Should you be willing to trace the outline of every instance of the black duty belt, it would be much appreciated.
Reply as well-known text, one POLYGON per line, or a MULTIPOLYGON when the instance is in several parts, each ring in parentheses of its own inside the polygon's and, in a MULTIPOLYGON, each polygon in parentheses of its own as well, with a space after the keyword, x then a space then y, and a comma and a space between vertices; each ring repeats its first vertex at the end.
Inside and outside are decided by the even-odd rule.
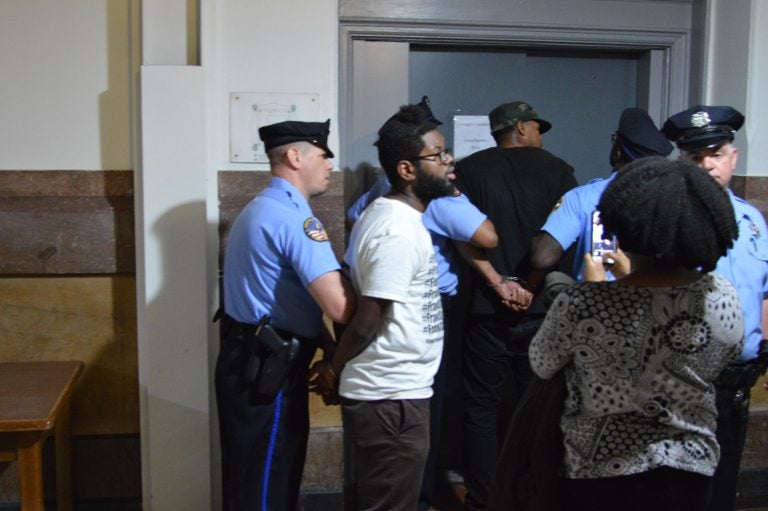
POLYGON ((294 361, 297 357, 303 345, 309 344, 304 338, 273 327, 269 323, 269 317, 265 316, 258 324, 252 324, 240 322, 224 313, 221 318, 224 338, 229 342, 235 342, 243 346, 247 355, 247 361, 244 367, 244 377, 247 382, 254 385, 258 393, 271 398, 276 395, 286 378, 294 361))
POLYGON ((726 366, 716 379, 714 383, 716 387, 735 390, 739 389, 750 388, 754 385, 760 375, 764 374, 768 366, 768 340, 764 339, 760 342, 759 353, 757 357, 746 362, 732 363, 726 366))

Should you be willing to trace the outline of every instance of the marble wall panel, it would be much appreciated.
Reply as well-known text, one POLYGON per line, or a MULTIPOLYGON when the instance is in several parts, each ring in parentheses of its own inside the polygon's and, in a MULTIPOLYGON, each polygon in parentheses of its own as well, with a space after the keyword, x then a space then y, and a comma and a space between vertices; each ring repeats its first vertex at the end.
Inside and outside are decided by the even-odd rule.
POLYGON ((133 200, 133 172, 129 171, 2 171, 0 175, 0 275, 43 274, 96 274, 133 273, 135 269, 135 254, 133 200))
MULTIPOLYGON (((271 177, 270 172, 247 171, 221 171, 218 178, 219 184, 220 218, 219 228, 220 240, 220 269, 222 266, 228 233, 231 226, 242 208, 268 184, 271 177)), ((331 183, 328 191, 322 195, 311 200, 310 205, 314 213, 323 224, 329 235, 335 254, 340 260, 343 256, 345 234, 344 230, 343 181, 344 177, 342 172, 332 172, 331 177, 331 183)))

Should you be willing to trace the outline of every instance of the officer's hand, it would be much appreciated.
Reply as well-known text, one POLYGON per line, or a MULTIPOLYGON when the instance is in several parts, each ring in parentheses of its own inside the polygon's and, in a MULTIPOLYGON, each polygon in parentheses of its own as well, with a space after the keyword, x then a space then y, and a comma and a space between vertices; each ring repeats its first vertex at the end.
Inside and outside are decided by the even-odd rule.
POLYGON ((332 369, 328 360, 324 359, 315 363, 311 368, 308 374, 308 382, 309 390, 318 394, 323 397, 325 404, 335 404, 326 402, 326 398, 333 400, 338 400, 337 390, 338 380, 332 369))

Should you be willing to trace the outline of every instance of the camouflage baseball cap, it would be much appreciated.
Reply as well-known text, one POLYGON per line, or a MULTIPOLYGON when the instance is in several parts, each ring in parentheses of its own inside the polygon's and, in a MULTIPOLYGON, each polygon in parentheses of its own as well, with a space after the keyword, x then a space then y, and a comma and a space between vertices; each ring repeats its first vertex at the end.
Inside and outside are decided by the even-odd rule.
POLYGON ((489 113, 490 126, 491 132, 496 132, 511 126, 515 126, 518 122, 535 121, 539 124, 540 133, 545 133, 551 129, 551 124, 548 122, 539 118, 536 112, 528 103, 519 101, 507 103, 498 106, 489 113))

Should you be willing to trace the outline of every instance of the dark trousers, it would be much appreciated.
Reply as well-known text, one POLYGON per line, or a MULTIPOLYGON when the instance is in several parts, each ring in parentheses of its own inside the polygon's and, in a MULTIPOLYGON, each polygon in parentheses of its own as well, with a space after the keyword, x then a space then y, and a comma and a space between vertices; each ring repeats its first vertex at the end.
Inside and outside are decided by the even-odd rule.
POLYGON ((515 408, 532 377, 528 354, 528 349, 531 339, 541 324, 543 318, 537 317, 525 318, 515 325, 508 325, 486 317, 471 317, 463 349, 463 376, 465 395, 464 428, 465 452, 465 483, 467 488, 466 505, 467 510, 481 510, 486 508, 489 491, 502 441, 515 408))
POLYGON ((740 389, 726 388, 716 385, 716 407, 718 411, 716 437, 721 449, 721 456, 714 476, 713 493, 709 511, 734 511, 738 485, 738 477, 741 457, 745 442, 749 413, 750 386, 740 389))
POLYGON ((564 486, 563 511, 706 511, 711 491, 712 478, 703 475, 670 468, 663 467, 654 470, 626 476, 591 479, 566 479, 564 486))
POLYGON ((246 356, 244 343, 234 338, 224 340, 216 365, 215 378, 222 456, 224 511, 293 511, 297 508, 298 496, 306 454, 309 426, 308 408, 307 369, 315 350, 311 342, 302 343, 301 350, 277 396, 271 400, 258 395, 243 377, 246 356))
POLYGON ((432 503, 434 494, 437 465, 442 431, 443 411, 447 365, 446 355, 450 329, 454 322, 450 321, 450 310, 453 297, 441 294, 443 310, 443 322, 445 331, 442 358, 432 386, 433 394, 430 400, 429 450, 424 470, 417 509, 419 511, 426 511, 432 503))
POLYGON ((413 511, 416 507, 429 444, 429 399, 362 401, 342 399, 342 414, 344 433, 345 465, 345 490, 348 494, 347 508, 363 511, 413 511))

